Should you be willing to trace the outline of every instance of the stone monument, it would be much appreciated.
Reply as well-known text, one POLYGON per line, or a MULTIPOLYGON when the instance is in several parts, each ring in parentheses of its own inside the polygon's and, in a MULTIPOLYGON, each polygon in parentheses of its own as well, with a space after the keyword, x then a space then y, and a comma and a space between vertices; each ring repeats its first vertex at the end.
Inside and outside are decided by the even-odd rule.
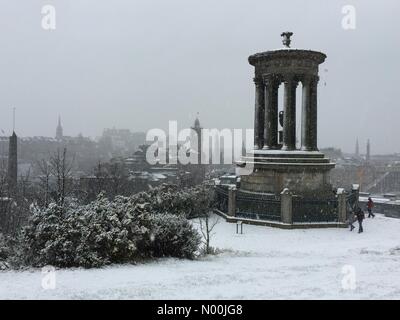
POLYGON ((255 69, 255 107, 254 130, 254 150, 245 156, 238 162, 238 166, 250 165, 253 169, 251 173, 241 176, 241 191, 249 193, 264 193, 279 196, 284 189, 288 190, 295 195, 311 199, 322 199, 332 197, 332 188, 329 177, 329 172, 335 165, 318 150, 317 141, 317 89, 319 78, 318 73, 319 65, 325 61, 326 55, 320 52, 290 48, 292 32, 282 32, 284 48, 255 54, 250 56, 248 60, 255 69), (300 147, 296 147, 296 98, 296 89, 300 84, 302 88, 301 125, 301 132, 300 147), (283 110, 278 112, 278 87, 283 84, 283 110), (282 130, 281 135, 277 126, 281 122, 282 130))
POLYGON ((284 228, 308 228, 347 227, 346 219, 358 202, 359 188, 355 187, 348 192, 342 188, 333 190, 330 180, 330 171, 335 165, 317 147, 317 93, 319 65, 325 61, 326 55, 320 52, 290 48, 292 32, 282 32, 284 48, 255 54, 249 57, 249 63, 255 67, 255 88, 254 149, 241 158, 237 163, 240 177, 234 185, 225 185, 217 182, 215 187, 216 205, 215 213, 223 215, 228 222, 240 222, 284 228), (296 130, 296 90, 301 85, 301 111, 301 131, 296 130), (279 86, 283 87, 283 106, 278 105, 279 86), (301 132, 300 137, 295 136, 297 132, 301 132))

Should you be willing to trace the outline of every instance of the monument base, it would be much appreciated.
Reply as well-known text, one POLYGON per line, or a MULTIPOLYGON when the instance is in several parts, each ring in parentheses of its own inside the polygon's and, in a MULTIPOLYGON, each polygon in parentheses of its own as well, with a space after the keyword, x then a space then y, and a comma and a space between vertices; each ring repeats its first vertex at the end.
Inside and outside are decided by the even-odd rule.
POLYGON ((217 210, 230 217, 242 222, 247 221, 253 223, 286 228, 303 227, 320 227, 333 226, 340 227, 345 226, 349 208, 354 206, 358 198, 356 191, 347 194, 342 188, 340 192, 333 192, 329 179, 329 172, 335 165, 319 151, 291 151, 269 150, 255 150, 241 159, 237 164, 239 169, 240 181, 238 188, 233 186, 215 185, 217 210))
POLYGON ((241 179, 240 185, 240 189, 247 192, 264 193, 273 194, 279 196, 285 188, 289 189, 293 194, 308 198, 318 199, 332 197, 332 187, 329 180, 329 172, 335 165, 319 151, 292 151, 270 150, 254 150, 237 162, 241 179))

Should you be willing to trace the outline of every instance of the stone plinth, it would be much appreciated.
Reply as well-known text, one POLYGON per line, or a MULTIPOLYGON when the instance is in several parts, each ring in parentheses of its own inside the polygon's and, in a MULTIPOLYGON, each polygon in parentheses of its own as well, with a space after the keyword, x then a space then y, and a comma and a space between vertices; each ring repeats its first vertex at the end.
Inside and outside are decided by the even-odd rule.
POLYGON ((241 189, 252 192, 270 193, 271 194, 280 195, 283 189, 287 188, 296 195, 300 195, 306 197, 326 197, 332 195, 332 188, 329 182, 329 172, 335 165, 321 153, 317 151, 312 152, 302 151, 255 150, 238 162, 239 166, 253 167, 253 172, 248 175, 241 175, 241 189))

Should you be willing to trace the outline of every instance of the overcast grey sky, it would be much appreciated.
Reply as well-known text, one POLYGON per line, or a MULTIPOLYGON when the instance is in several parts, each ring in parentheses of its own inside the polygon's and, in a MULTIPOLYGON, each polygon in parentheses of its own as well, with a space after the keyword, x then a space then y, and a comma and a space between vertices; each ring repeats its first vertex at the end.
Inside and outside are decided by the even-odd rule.
POLYGON ((326 53, 328 57, 320 69, 319 102, 319 147, 334 146, 353 152, 357 136, 360 141, 360 147, 363 152, 367 138, 371 139, 372 153, 400 152, 399 104, 395 95, 399 93, 400 67, 400 4, 398 0, 375 1, 371 0, 347 1, 298 0, 294 1, 240 0, 19 0, 0 0, 0 128, 9 133, 12 128, 12 107, 17 107, 17 131, 20 136, 43 135, 54 136, 58 115, 62 116, 65 134, 99 136, 105 127, 129 128, 134 131, 145 131, 153 127, 166 128, 169 120, 177 120, 181 127, 191 125, 198 111, 203 126, 211 128, 252 128, 254 107, 253 68, 246 62, 249 54, 281 47, 280 33, 287 30, 294 31, 292 47, 314 49, 326 53), (46 31, 41 28, 41 9, 46 3, 56 7, 56 30, 46 31), (342 7, 348 3, 356 7, 356 30, 342 29, 342 7))

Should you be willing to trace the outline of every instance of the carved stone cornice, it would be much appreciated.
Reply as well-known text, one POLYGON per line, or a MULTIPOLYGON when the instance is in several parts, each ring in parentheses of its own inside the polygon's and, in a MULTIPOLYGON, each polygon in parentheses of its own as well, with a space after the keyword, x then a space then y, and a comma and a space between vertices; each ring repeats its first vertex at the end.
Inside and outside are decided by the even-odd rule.
POLYGON ((288 60, 297 61, 309 61, 316 64, 320 64, 324 62, 326 58, 325 54, 321 52, 309 50, 291 49, 277 49, 279 50, 268 51, 251 55, 248 59, 249 63, 254 66, 260 62, 265 63, 273 61, 290 61, 288 60))

